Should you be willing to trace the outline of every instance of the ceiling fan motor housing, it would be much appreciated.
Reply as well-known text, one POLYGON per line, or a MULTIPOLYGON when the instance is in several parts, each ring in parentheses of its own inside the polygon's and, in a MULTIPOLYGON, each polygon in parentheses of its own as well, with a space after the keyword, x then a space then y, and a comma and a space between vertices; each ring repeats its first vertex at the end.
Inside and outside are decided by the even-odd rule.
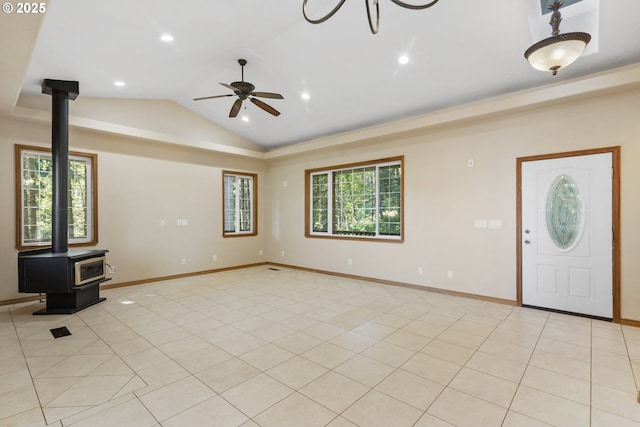
POLYGON ((230 85, 236 89, 235 92, 240 98, 244 100, 245 99, 254 91, 255 87, 254 85, 248 82, 241 81, 237 81, 230 84, 230 85))

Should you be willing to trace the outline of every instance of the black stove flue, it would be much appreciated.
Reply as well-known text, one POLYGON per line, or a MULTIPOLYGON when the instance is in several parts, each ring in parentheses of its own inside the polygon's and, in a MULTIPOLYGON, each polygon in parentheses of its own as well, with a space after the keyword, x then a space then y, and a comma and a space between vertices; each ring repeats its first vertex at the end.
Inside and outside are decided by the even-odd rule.
POLYGON ((20 252, 18 256, 19 284, 19 292, 46 293, 46 308, 33 314, 63 314, 76 312, 104 300, 99 295, 99 285, 106 280, 106 250, 68 250, 68 187, 69 183, 68 104, 69 99, 75 100, 79 94, 79 82, 45 79, 42 85, 42 92, 52 96, 52 247, 38 250, 20 252))
POLYGON ((44 79, 42 86, 42 92, 52 96, 52 183, 53 187, 52 214, 52 253, 59 253, 67 252, 68 246, 68 193, 67 189, 69 184, 68 125, 68 101, 76 99, 79 93, 79 81, 65 81, 44 79))

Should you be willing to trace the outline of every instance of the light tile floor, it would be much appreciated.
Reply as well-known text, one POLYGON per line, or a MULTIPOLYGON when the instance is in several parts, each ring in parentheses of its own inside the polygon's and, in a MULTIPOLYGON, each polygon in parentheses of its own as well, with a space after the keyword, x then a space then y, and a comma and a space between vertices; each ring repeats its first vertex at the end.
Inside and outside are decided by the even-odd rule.
POLYGON ((35 316, 31 313, 43 306, 38 302, 0 308, 0 426, 193 426, 330 427, 525 426, 640 426, 640 405, 636 399, 640 375, 640 328, 411 289, 282 268, 277 271, 264 266, 102 291, 107 300, 73 315, 35 316), (49 330, 66 325, 73 335, 54 339, 49 330))

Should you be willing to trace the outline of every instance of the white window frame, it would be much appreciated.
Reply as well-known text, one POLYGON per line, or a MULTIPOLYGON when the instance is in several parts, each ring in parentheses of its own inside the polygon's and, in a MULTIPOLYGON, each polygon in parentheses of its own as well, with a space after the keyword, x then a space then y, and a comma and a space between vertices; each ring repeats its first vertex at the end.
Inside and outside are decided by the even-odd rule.
POLYGON ((336 166, 311 170, 306 170, 306 186, 305 209, 307 213, 305 236, 313 238, 325 238, 359 240, 368 240, 398 242, 403 242, 404 236, 404 156, 394 158, 377 160, 352 164, 336 166), (352 234, 334 233, 334 225, 333 176, 334 173, 349 170, 370 168, 375 166, 376 192, 376 218, 375 231, 374 235, 363 235, 356 233, 352 234), (380 206, 379 169, 390 165, 399 165, 401 174, 400 193, 401 202, 400 211, 400 235, 396 235, 380 234, 380 222, 379 218, 380 206), (327 205, 327 231, 314 231, 313 226, 314 213, 313 196, 313 178, 320 175, 327 175, 328 196, 327 205))
POLYGON ((223 237, 230 237, 253 236, 257 235, 257 174, 229 171, 223 171, 222 176, 222 223, 223 237), (241 230, 241 222, 243 215, 241 207, 241 193, 237 190, 234 195, 233 222, 233 231, 227 230, 227 192, 226 177, 233 177, 237 186, 241 180, 248 180, 250 184, 249 187, 249 198, 250 202, 249 217, 249 230, 241 230))

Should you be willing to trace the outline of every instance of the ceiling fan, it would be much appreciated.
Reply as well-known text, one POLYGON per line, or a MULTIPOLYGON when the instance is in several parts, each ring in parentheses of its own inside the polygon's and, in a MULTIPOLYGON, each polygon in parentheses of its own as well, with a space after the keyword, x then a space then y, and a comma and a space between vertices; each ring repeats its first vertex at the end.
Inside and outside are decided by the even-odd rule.
POLYGON ((237 116, 244 100, 248 99, 257 106, 276 117, 281 113, 269 105, 258 99, 254 98, 255 97, 278 99, 284 99, 281 94, 266 92, 254 92, 255 87, 253 84, 244 81, 244 67, 248 62, 244 59, 238 59, 238 63, 240 64, 242 71, 242 77, 241 81, 232 82, 231 84, 219 83, 223 86, 233 91, 234 94, 219 95, 203 97, 193 99, 194 101, 233 96, 239 96, 232 106, 229 115, 232 118, 237 116))

